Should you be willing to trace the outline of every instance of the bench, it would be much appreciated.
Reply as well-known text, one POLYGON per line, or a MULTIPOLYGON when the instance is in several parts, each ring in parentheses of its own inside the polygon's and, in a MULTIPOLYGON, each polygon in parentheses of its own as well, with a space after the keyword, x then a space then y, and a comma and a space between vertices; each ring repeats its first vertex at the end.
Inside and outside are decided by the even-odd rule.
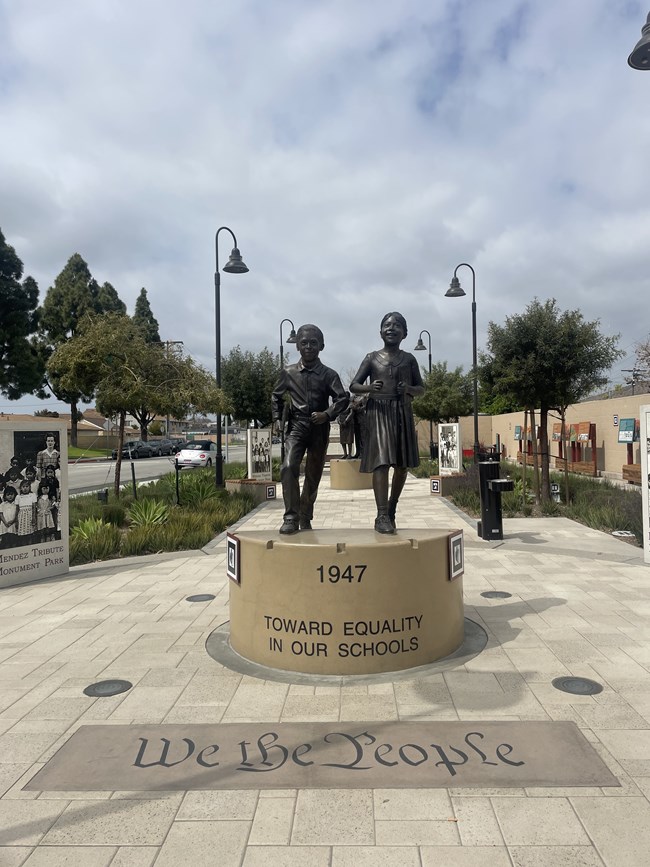
POLYGON ((641 464, 628 464, 622 466, 622 471, 623 479, 627 481, 631 484, 641 485, 641 464))

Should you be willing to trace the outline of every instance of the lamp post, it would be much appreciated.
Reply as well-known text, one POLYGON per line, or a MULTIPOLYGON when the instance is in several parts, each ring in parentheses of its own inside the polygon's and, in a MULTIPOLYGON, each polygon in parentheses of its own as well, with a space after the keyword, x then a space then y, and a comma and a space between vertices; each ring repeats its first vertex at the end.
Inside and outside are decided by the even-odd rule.
MULTIPOLYGON (((282 327, 285 322, 291 324, 291 330, 286 342, 289 344, 294 344, 297 342, 297 338, 294 324, 291 319, 285 318, 280 322, 280 374, 284 368, 283 345, 282 327)), ((281 461, 283 464, 285 457, 285 444, 284 419, 282 419, 280 426, 281 456, 281 461)))
POLYGON ((474 443, 473 447, 474 457, 474 462, 478 464, 479 458, 479 436, 478 413, 477 364, 477 344, 476 321, 475 280, 475 272, 473 267, 467 263, 462 263, 456 266, 448 291, 445 293, 445 297, 461 297, 466 295, 465 291, 463 290, 457 277, 457 272, 460 267, 468 267, 472 273, 472 335, 473 357, 473 404, 474 426, 474 443))
MULTIPOLYGON (((216 265, 214 278, 215 292, 215 337, 216 359, 216 387, 221 388, 221 350, 220 305, 220 280, 218 246, 218 238, 221 231, 228 231, 232 237, 234 245, 227 263, 223 268, 225 272, 234 274, 245 273, 249 270, 243 261, 237 245, 236 237, 230 228, 223 226, 217 230, 215 237, 215 259, 216 265)), ((222 452, 221 414, 219 411, 216 416, 217 430, 217 445, 215 479, 216 487, 220 488, 224 487, 222 452)))
MULTIPOLYGON (((428 339, 428 372, 430 377, 432 369, 432 346, 431 335, 428 330, 424 329, 420 333, 417 344, 414 348, 415 351, 424 351, 426 348, 422 340, 422 335, 427 333, 428 339)), ((430 438, 430 460, 433 462, 434 458, 433 427, 432 419, 429 420, 430 438)))
POLYGON ((650 14, 649 12, 646 23, 642 28, 642 36, 631 53, 628 58, 628 64, 633 68, 639 70, 650 70, 650 14))

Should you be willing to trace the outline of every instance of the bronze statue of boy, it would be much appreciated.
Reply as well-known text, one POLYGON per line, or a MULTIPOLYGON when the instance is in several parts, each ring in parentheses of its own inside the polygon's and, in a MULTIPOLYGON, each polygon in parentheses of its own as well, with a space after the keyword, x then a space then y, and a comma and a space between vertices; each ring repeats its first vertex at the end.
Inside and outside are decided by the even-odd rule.
POLYGON ((285 508, 283 524, 279 533, 290 534, 311 529, 313 510, 324 465, 329 441, 330 424, 347 406, 349 398, 336 372, 322 364, 318 354, 324 349, 324 338, 321 330, 316 325, 304 324, 297 331, 297 348, 301 357, 299 362, 288 366, 281 371, 272 396, 272 415, 275 422, 282 424, 285 395, 288 396, 289 408, 285 445, 285 459, 280 470, 285 508), (305 477, 301 495, 299 481, 300 465, 306 451, 305 477))

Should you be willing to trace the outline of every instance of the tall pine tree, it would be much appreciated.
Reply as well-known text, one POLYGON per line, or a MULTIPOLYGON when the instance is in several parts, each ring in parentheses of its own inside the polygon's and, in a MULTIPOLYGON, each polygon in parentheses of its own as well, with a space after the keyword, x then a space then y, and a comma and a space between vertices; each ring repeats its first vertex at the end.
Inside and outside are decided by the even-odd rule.
MULTIPOLYGON (((133 321, 142 334, 146 343, 151 344, 161 344, 158 322, 153 314, 148 298, 146 290, 143 286, 135 303, 133 321)), ((139 424, 142 439, 147 442, 149 425, 154 419, 156 414, 145 405, 132 409, 131 413, 139 424)), ((168 343, 167 352, 170 348, 168 343)))
MULTIPOLYGON (((115 289, 109 283, 105 283, 101 288, 93 277, 86 261, 76 252, 70 258, 47 292, 41 309, 40 326, 42 339, 49 354, 64 343, 79 333, 80 326, 85 316, 110 311, 125 313, 126 308, 119 298, 115 289)), ((54 376, 50 376, 47 381, 47 385, 57 398, 69 404, 71 411, 71 445, 77 445, 77 423, 79 415, 78 406, 80 401, 89 402, 93 395, 64 389, 54 376)))
POLYGON ((23 264, 12 246, 8 245, 0 229, 0 393, 12 400, 18 399, 24 394, 39 391, 43 377, 42 358, 29 338, 37 329, 38 286, 29 275, 20 283, 23 273, 23 264))
POLYGON ((133 320, 143 332, 146 342, 151 343, 161 343, 158 322, 154 316, 148 298, 146 289, 143 287, 140 292, 135 304, 133 320))
POLYGON ((115 313, 126 314, 126 305, 119 297, 116 290, 109 282, 105 282, 98 291, 98 299, 100 308, 102 313, 115 312, 115 313))

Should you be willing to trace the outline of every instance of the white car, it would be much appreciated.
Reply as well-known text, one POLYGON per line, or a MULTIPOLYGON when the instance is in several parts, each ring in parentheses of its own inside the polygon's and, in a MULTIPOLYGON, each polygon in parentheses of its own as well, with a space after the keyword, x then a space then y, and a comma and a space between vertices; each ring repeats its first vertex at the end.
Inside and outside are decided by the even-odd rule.
POLYGON ((181 470, 184 467, 201 467, 212 466, 216 456, 216 444, 209 440, 198 440, 187 443, 175 456, 176 463, 181 470))

